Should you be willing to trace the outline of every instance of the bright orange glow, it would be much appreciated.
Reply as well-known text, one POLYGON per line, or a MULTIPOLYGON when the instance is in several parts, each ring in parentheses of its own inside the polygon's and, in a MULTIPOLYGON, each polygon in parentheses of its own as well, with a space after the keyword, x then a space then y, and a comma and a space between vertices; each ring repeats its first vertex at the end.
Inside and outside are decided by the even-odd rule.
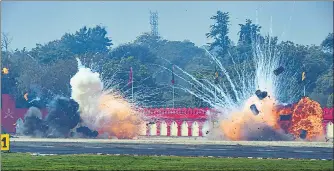
POLYGON ((306 140, 315 140, 324 135, 322 122, 322 118, 323 112, 321 107, 319 103, 310 99, 309 97, 303 97, 296 105, 293 110, 292 121, 292 125, 289 130, 289 132, 295 136, 297 138, 299 138, 301 130, 306 130, 307 132, 306 140))
POLYGON ((245 140, 245 136, 242 133, 246 123, 259 124, 264 123, 278 130, 279 126, 277 122, 279 116, 278 115, 275 108, 275 100, 272 98, 268 97, 262 100, 259 100, 255 95, 247 100, 244 106, 244 109, 240 111, 232 113, 231 115, 232 117, 226 120, 222 120, 220 123, 220 127, 226 137, 231 140, 245 140), (258 115, 254 115, 250 109, 251 104, 255 104, 260 112, 258 115))
POLYGON ((246 101, 244 109, 240 111, 232 113, 231 118, 224 120, 220 121, 220 128, 223 132, 226 137, 231 140, 246 140, 245 134, 243 136, 243 130, 248 128, 245 127, 247 123, 253 124, 257 124, 264 123, 269 126, 275 129, 280 129, 279 120, 280 115, 292 114, 291 126, 288 129, 288 133, 292 134, 296 139, 299 139, 302 130, 308 131, 307 132, 306 140, 316 140, 324 136, 323 130, 322 119, 322 109, 319 103, 310 99, 309 97, 303 97, 298 103, 291 106, 290 107, 278 108, 275 105, 275 100, 268 97, 262 100, 257 99, 257 97, 255 96, 250 98, 246 101), (248 107, 253 104, 255 104, 260 112, 258 115, 254 115, 248 107))
POLYGON ((3 68, 2 71, 3 74, 8 74, 9 73, 9 69, 7 68, 3 68))
POLYGON ((120 139, 130 139, 134 138, 139 134, 140 126, 141 121, 140 120, 138 116, 138 112, 132 107, 130 103, 129 103, 120 96, 116 95, 104 95, 100 98, 99 103, 99 107, 101 111, 107 113, 110 118, 111 121, 109 123, 102 125, 102 127, 99 131, 99 133, 107 133, 110 135, 115 136, 120 139))

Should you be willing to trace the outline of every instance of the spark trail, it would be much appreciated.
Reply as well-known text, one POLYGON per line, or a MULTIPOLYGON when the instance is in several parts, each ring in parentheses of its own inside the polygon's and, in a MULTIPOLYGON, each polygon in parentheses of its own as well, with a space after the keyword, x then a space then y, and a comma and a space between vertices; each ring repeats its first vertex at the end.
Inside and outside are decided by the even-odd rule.
POLYGON ((268 140, 291 139, 283 134, 277 123, 278 114, 276 111, 276 106, 282 103, 291 103, 300 98, 298 88, 296 85, 296 78, 295 74, 299 70, 286 65, 287 61, 283 61, 280 54, 274 45, 271 45, 271 39, 267 38, 264 43, 255 42, 252 46, 252 55, 242 61, 238 61, 240 65, 235 62, 234 57, 228 52, 233 64, 232 69, 227 70, 220 60, 204 48, 205 51, 217 67, 218 67, 223 78, 220 84, 214 84, 210 79, 205 79, 202 82, 176 65, 175 67, 182 73, 176 76, 195 87, 194 89, 182 87, 176 87, 187 92, 209 104, 214 109, 208 115, 216 114, 219 124, 219 128, 207 128, 216 135, 210 135, 216 138, 219 136, 231 140, 268 140), (265 99, 261 100, 254 94, 258 90, 265 91, 269 94, 265 99), (283 65, 286 69, 281 75, 276 75, 272 72, 277 68, 283 65), (253 104, 256 105, 259 111, 259 115, 254 115, 249 107, 253 104), (214 131, 216 129, 221 131, 214 131), (274 136, 267 136, 272 134, 274 136), (233 76, 230 75, 232 72, 233 76))

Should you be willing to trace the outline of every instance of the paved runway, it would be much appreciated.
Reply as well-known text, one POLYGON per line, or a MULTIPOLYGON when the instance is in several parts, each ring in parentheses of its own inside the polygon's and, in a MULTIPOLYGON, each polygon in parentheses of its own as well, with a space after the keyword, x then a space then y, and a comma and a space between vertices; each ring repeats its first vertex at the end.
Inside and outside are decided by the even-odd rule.
POLYGON ((276 146, 258 146, 236 145, 199 144, 175 144, 167 143, 165 144, 161 143, 157 144, 151 143, 136 143, 135 140, 131 143, 119 143, 115 142, 109 143, 87 142, 40 142, 11 141, 11 152, 26 152, 46 154, 79 154, 90 153, 121 154, 153 155, 164 155, 187 156, 204 156, 227 157, 244 157, 279 158, 328 159, 333 160, 333 147, 298 147, 276 146))

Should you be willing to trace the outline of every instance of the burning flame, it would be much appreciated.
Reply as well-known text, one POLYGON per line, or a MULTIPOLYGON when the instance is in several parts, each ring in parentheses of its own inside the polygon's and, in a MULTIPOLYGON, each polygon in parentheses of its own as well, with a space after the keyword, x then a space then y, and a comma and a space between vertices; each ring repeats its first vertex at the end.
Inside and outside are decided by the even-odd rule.
POLYGON ((289 129, 289 132, 295 136, 297 138, 299 138, 301 130, 302 131, 303 130, 307 131, 306 140, 315 140, 324 135, 322 122, 322 118, 323 112, 321 107, 319 103, 310 99, 309 97, 303 97, 296 105, 293 109, 292 121, 292 125, 289 129))
POLYGON ((255 96, 250 97, 245 103, 243 110, 231 113, 231 118, 224 120, 220 121, 220 128, 223 132, 225 137, 231 140, 246 140, 246 134, 245 130, 247 129, 247 125, 265 124, 276 129, 279 129, 279 126, 277 122, 278 116, 275 107, 275 99, 267 97, 262 100, 260 100, 255 96), (250 106, 254 103, 259 111, 259 115, 255 115, 250 109, 250 106))
POLYGON ((138 112, 132 107, 130 103, 129 103, 120 96, 116 95, 103 95, 100 97, 99 104, 99 108, 102 112, 106 113, 108 121, 104 121, 99 132, 100 134, 107 133, 110 135, 113 135, 120 139, 132 139, 136 137, 139 133, 139 130, 141 122, 138 116, 138 112))
POLYGON ((310 99, 309 97, 304 97, 297 103, 292 105, 281 107, 276 106, 275 100, 272 98, 267 98, 260 100, 255 97, 250 97, 246 102, 243 110, 231 113, 231 118, 220 121, 220 128, 223 132, 225 137, 231 140, 247 140, 246 136, 249 131, 249 125, 253 127, 260 124, 265 124, 271 127, 275 130, 283 128, 287 131, 285 132, 291 134, 297 139, 299 139, 303 130, 306 131, 306 140, 316 140, 324 136, 322 121, 323 112, 321 107, 319 103, 310 99), (279 122, 279 115, 288 115, 290 114, 292 115, 292 119, 287 122, 279 122), (249 107, 254 103, 259 111, 258 115, 253 114, 249 107))
POLYGON ((9 73, 9 69, 7 68, 3 68, 2 71, 3 74, 8 74, 9 73))

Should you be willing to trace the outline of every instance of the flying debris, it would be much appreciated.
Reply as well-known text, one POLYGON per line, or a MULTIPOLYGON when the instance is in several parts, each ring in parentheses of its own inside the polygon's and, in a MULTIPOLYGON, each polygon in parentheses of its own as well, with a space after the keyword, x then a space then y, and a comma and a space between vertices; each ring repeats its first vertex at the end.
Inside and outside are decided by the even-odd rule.
POLYGON ((280 115, 280 121, 290 121, 292 118, 292 114, 287 114, 289 115, 280 115))
POLYGON ((273 71, 276 76, 277 76, 283 72, 284 72, 284 68, 281 66, 279 67, 273 71))
POLYGON ((307 131, 305 130, 301 130, 300 137, 301 139, 305 139, 307 135, 307 131))
POLYGON ((2 71, 3 74, 8 74, 9 73, 9 69, 5 68, 3 68, 2 71))
POLYGON ((146 124, 147 126, 150 125, 155 124, 155 122, 150 122, 146 124))
POLYGON ((269 94, 265 91, 257 90, 255 93, 257 97, 261 100, 267 97, 268 95, 269 94))
POLYGON ((250 107, 250 108, 254 115, 258 115, 259 114, 259 110, 257 108, 255 104, 252 104, 250 107))

